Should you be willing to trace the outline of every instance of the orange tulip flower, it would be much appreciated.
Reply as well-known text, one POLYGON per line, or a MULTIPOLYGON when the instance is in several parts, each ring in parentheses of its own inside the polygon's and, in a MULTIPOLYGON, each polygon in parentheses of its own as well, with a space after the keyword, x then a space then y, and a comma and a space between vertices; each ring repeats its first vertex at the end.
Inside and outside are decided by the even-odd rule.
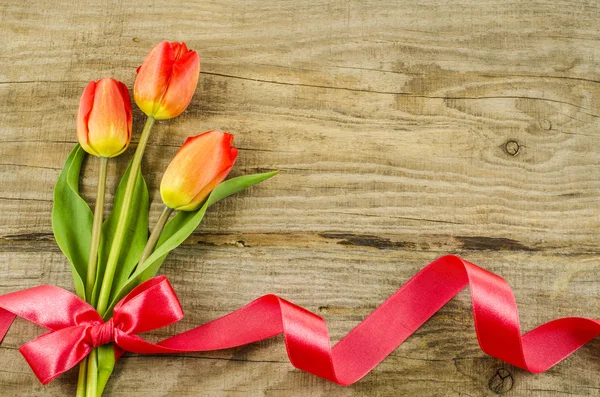
POLYGON ((193 211, 199 208, 215 187, 224 180, 230 171, 237 157, 238 152, 237 148, 231 146, 234 137, 229 133, 213 130, 195 136, 189 137, 173 159, 164 174, 161 182, 160 191, 163 202, 170 208, 185 211, 193 211))
POLYGON ((185 43, 171 43, 164 41, 155 46, 148 54, 142 64, 138 69, 134 87, 134 98, 136 103, 145 114, 160 120, 176 117, 184 111, 190 103, 198 82, 200 67, 199 57, 196 51, 189 51, 185 43))
POLYGON ((114 157, 124 152, 130 143, 132 127, 132 114, 130 97, 126 85, 112 78, 103 78, 97 82, 91 81, 86 87, 81 98, 77 119, 77 137, 83 149, 90 154, 101 157, 114 157))

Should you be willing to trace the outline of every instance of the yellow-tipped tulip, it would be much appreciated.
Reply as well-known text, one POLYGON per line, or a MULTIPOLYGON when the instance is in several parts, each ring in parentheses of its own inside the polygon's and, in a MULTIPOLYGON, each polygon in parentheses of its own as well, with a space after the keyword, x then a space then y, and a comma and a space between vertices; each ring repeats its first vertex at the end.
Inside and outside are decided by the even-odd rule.
POLYGON ((195 91, 198 82, 200 67, 199 57, 197 52, 189 50, 185 43, 170 42, 164 41, 155 46, 148 54, 142 64, 138 69, 134 87, 134 98, 136 103, 145 114, 159 120, 174 118, 183 112, 189 104, 195 91))
POLYGON ((118 155, 125 151, 130 142, 132 127, 132 114, 130 97, 127 88, 123 83, 111 78, 103 78, 97 82, 91 81, 86 87, 81 98, 77 119, 77 136, 80 144, 85 151, 96 156, 110 158, 118 155))
POLYGON ((184 211, 193 211, 199 208, 215 187, 224 180, 230 171, 237 157, 238 152, 237 148, 231 146, 234 137, 229 133, 213 130, 188 138, 171 162, 164 174, 161 182, 160 191, 163 202, 172 209, 184 211))

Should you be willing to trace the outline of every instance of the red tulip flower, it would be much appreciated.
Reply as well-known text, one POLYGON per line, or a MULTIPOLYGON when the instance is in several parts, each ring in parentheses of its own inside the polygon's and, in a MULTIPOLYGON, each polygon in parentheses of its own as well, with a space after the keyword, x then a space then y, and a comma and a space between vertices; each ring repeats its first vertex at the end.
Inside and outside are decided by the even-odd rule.
POLYGON ((229 133, 213 130, 188 138, 171 162, 165 172, 161 182, 160 191, 163 202, 170 208, 185 211, 193 211, 199 208, 215 187, 224 180, 230 171, 237 157, 238 152, 237 148, 231 146, 234 137, 229 133))
POLYGON ((168 42, 164 41, 155 46, 149 53, 142 64, 138 69, 134 87, 134 98, 136 103, 145 114, 156 119, 169 119, 177 116, 183 112, 189 104, 195 91, 199 76, 200 64, 197 52, 188 50, 185 43, 168 42))
POLYGON ((83 149, 90 154, 101 157, 114 157, 124 152, 130 143, 132 127, 132 114, 130 97, 125 84, 111 78, 103 78, 97 82, 91 81, 86 87, 81 98, 77 119, 77 137, 83 149))

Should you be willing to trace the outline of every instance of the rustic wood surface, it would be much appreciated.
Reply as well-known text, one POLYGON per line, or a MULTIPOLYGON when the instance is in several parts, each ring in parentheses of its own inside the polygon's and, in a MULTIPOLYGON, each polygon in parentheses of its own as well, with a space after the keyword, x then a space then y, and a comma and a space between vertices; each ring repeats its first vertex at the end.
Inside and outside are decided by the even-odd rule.
MULTIPOLYGON (((50 216, 53 184, 75 140, 75 117, 81 92, 88 81, 111 75, 133 86, 135 70, 151 46, 164 39, 185 41, 201 55, 201 80, 190 108, 179 118, 156 124, 143 165, 153 197, 151 220, 157 219, 161 203, 157 191, 163 170, 186 136, 215 128, 233 132, 241 152, 233 175, 280 168, 278 177, 214 206, 201 228, 165 262, 162 272, 171 279, 187 313, 184 321, 154 333, 154 337, 170 335, 229 312, 264 293, 276 293, 325 317, 335 342, 424 265, 446 253, 456 253, 506 278, 515 291, 524 332, 558 316, 579 315, 600 318, 600 139, 600 9, 597 0, 495 1, 491 0, 371 1, 130 1, 0 0, 0 293, 46 283, 72 288, 68 264, 52 239, 50 216)), ((167 357, 125 356, 118 365, 106 393, 110 396, 491 396, 504 393, 515 396, 600 395, 600 340, 595 340, 545 374, 533 375, 485 355, 477 346, 468 294, 465 290, 363 380, 346 389, 294 369, 287 360, 281 337, 235 350, 167 357)), ((44 387, 39 384, 16 348, 41 332, 39 328, 18 320, 0 347, 0 395, 5 396, 74 396, 76 372, 72 371, 44 387)), ((109 186, 114 187, 131 155, 132 149, 109 166, 109 186)), ((82 184, 89 201, 95 186, 95 161, 88 161, 82 184)), ((144 116, 134 109, 135 142, 144 116)))

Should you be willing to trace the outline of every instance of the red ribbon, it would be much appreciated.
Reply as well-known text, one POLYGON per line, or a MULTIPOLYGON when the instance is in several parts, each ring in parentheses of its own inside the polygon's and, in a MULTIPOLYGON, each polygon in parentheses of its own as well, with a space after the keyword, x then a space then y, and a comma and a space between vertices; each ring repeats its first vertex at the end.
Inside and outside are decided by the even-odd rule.
POLYGON ((136 334, 167 326, 181 319, 183 314, 179 301, 168 280, 163 276, 152 279, 137 287, 115 307, 113 318, 105 323, 95 309, 72 293, 57 287, 45 285, 0 296, 0 341, 17 315, 50 331, 24 345, 19 349, 43 385, 77 364, 95 347, 114 341, 117 357, 126 351, 144 354, 175 353, 226 349, 258 341, 283 333, 289 359, 295 367, 343 385, 349 385, 362 378, 468 284, 470 286, 476 332, 480 346, 485 353, 535 373, 545 371, 600 334, 600 321, 586 318, 572 317, 548 322, 521 336, 517 307, 512 291, 504 279, 455 256, 443 256, 425 267, 331 349, 327 326, 322 318, 275 295, 266 295, 223 317, 155 344, 146 341, 136 334))

